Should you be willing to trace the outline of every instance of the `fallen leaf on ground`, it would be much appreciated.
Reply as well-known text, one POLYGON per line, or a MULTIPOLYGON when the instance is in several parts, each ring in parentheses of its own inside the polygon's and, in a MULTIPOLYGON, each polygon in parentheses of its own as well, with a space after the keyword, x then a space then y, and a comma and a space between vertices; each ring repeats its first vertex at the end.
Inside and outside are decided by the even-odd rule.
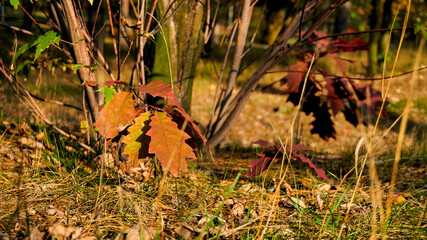
POLYGON ((320 191, 316 191, 315 193, 316 195, 316 199, 319 206, 319 209, 322 210, 323 210, 324 201, 322 200, 320 191))
POLYGON ((195 232, 190 228, 186 226, 179 226, 175 228, 175 232, 179 237, 181 239, 193 239, 195 235, 195 232))
POLYGON ((123 233, 118 234, 114 240, 119 240, 123 239, 128 240, 141 240, 139 239, 151 240, 155 239, 156 233, 156 231, 152 229, 150 229, 142 228, 141 224, 136 224, 131 228, 124 230, 123 233), (126 236, 126 238, 123 238, 123 236, 126 236))
POLYGON ((34 140, 34 139, 29 138, 25 137, 22 137, 18 139, 19 143, 25 147, 34 148, 43 149, 45 148, 43 144, 34 140))
POLYGON ((320 184, 319 187, 320 192, 321 191, 325 191, 325 192, 330 190, 331 189, 331 185, 329 184, 320 184))
POLYGON ((280 202, 285 206, 288 207, 295 207, 297 206, 301 208, 307 208, 306 204, 301 200, 294 197, 283 197, 280 202))
POLYGON ((33 240, 43 240, 43 237, 45 233, 44 232, 40 232, 38 228, 36 227, 35 227, 31 230, 30 234, 30 238, 28 239, 33 240))
POLYGON ((49 234, 54 238, 62 239, 67 238, 75 231, 75 228, 73 227, 66 227, 59 223, 58 223, 48 228, 49 234))
POLYGON ((232 198, 228 198, 225 202, 224 204, 227 205, 233 205, 235 203, 233 199, 232 198))
POLYGON ((232 213, 233 215, 238 217, 244 215, 244 212, 245 208, 243 204, 239 202, 239 203, 234 204, 232 209, 232 213))
POLYGON ((65 213, 62 211, 57 209, 52 205, 50 205, 48 209, 46 211, 49 216, 53 216, 55 215, 60 218, 61 218, 65 216, 65 213))
POLYGON ((395 196, 393 199, 394 202, 398 204, 400 204, 406 202, 406 199, 401 195, 397 195, 399 196, 395 196))
POLYGON ((352 210, 361 210, 362 208, 358 205, 354 203, 346 203, 348 204, 344 204, 340 205, 340 209, 343 210, 348 210, 350 208, 352 210))

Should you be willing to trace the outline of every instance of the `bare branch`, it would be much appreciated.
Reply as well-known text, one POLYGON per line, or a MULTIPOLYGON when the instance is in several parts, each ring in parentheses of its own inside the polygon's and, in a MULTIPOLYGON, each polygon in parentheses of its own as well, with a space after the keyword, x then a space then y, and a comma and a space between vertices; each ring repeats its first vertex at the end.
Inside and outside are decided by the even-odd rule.
MULTIPOLYGON (((77 140, 76 136, 66 132, 58 127, 46 117, 35 102, 30 92, 12 75, 8 69, 4 64, 0 57, 0 71, 8 81, 15 93, 18 98, 35 116, 39 118, 44 122, 52 127, 55 131, 64 136, 73 140, 77 140)), ((93 153, 96 153, 91 147, 81 142, 77 141, 79 145, 93 153)))
MULTIPOLYGON (((288 54, 299 42, 290 47, 287 46, 289 38, 293 36, 300 26, 300 19, 302 14, 305 19, 310 17, 314 12, 319 2, 315 0, 307 2, 304 12, 300 11, 292 20, 288 26, 284 26, 273 46, 268 57, 264 62, 248 80, 236 96, 231 102, 227 109, 224 108, 223 115, 218 118, 216 127, 213 134, 209 139, 207 145, 210 146, 214 146, 220 142, 224 138, 234 122, 244 107, 250 96, 261 79, 266 73, 269 70, 288 54)), ((316 22, 307 32, 312 33, 334 10, 340 3, 346 1, 337 0, 326 10, 320 18, 321 21, 316 22)), ((300 40, 302 41, 308 36, 305 36, 300 40)))

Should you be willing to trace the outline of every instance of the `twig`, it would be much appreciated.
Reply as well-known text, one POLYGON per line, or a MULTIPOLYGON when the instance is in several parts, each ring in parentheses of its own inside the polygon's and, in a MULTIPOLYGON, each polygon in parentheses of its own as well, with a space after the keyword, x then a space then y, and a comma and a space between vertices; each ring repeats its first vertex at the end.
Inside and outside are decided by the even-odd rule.
POLYGON ((40 101, 42 101, 50 103, 55 104, 66 107, 73 108, 80 111, 83 111, 83 109, 81 108, 70 104, 64 103, 60 101, 55 100, 47 99, 37 96, 32 93, 29 92, 30 95, 34 98, 40 101))
MULTIPOLYGON (((45 123, 49 125, 58 133, 68 138, 75 140, 77 140, 76 136, 66 132, 58 127, 46 117, 35 102, 29 91, 11 74, 9 70, 4 64, 0 57, 0 70, 8 81, 15 93, 18 98, 32 113, 42 119, 45 123)), ((77 141, 78 144, 89 151, 95 154, 95 151, 89 146, 81 142, 77 141)))

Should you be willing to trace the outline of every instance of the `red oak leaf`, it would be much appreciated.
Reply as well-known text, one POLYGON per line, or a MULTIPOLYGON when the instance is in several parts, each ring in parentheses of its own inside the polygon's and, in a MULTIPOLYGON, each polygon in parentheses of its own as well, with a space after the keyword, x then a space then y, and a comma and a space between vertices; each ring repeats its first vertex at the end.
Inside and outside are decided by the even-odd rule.
POLYGON ((292 155, 293 158, 297 158, 298 159, 302 162, 309 166, 314 172, 324 180, 327 182, 330 182, 330 180, 326 175, 324 170, 322 169, 317 168, 311 161, 311 160, 300 154, 294 153, 292 155))
POLYGON ((297 63, 291 66, 290 66, 288 75, 283 78, 280 80, 282 84, 286 83, 288 88, 283 92, 287 93, 298 93, 300 84, 303 80, 305 75, 308 68, 307 62, 299 61, 297 63))
MULTIPOLYGON (((186 119, 187 125, 184 131, 190 135, 192 137, 193 141, 198 141, 197 140, 197 138, 203 142, 204 143, 206 143, 206 139, 199 128, 193 121, 191 117, 183 110, 179 108, 169 109, 171 108, 164 108, 163 110, 172 116, 174 122, 178 123, 180 130, 182 126, 186 119)), ((197 146, 196 142, 195 143, 197 146)))
MULTIPOLYGON (((268 168, 273 161, 277 162, 278 160, 283 158, 283 152, 284 154, 283 148, 280 143, 273 145, 263 140, 259 140, 253 143, 268 148, 262 152, 258 153, 259 159, 249 162, 250 168, 247 173, 247 176, 251 177, 259 175, 268 168)), ((297 144, 297 145, 292 146, 292 153, 289 147, 287 148, 286 153, 291 155, 292 159, 297 159, 304 163, 316 173, 320 177, 325 181, 330 182, 329 178, 326 175, 324 170, 316 167, 311 161, 311 160, 302 155, 294 152, 299 151, 312 151, 309 147, 297 144)))
POLYGON ((151 140, 149 148, 149 153, 156 154, 164 170, 171 172, 172 175, 177 176, 181 170, 186 171, 187 169, 187 165, 186 158, 196 158, 193 149, 184 141, 190 138, 188 134, 178 128, 177 123, 173 122, 169 116, 162 112, 155 112, 151 118, 150 128, 146 135, 151 136, 151 140))
POLYGON ((145 85, 140 86, 139 88, 140 92, 149 94, 154 97, 160 97, 164 98, 168 105, 170 105, 175 106, 182 109, 182 107, 173 93, 173 90, 171 89, 169 84, 166 84, 159 80, 160 81, 153 81, 145 85))
POLYGON ((334 116, 340 111, 344 111, 345 110, 345 106, 343 101, 335 92, 336 90, 334 86, 334 81, 330 78, 326 76, 325 77, 326 82, 325 87, 328 92, 327 99, 327 100, 329 103, 331 109, 334 116))
POLYGON ((127 124, 130 124, 137 114, 135 107, 135 102, 133 99, 133 94, 128 92, 123 92, 114 95, 111 101, 101 110, 100 115, 94 125, 98 128, 101 135, 107 138, 111 138, 116 136, 127 124))

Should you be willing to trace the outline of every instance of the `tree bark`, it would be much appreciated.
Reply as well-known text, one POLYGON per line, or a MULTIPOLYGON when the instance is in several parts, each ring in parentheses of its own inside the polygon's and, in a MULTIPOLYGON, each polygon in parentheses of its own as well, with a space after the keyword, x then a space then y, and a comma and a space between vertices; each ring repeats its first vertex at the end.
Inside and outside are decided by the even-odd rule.
MULTIPOLYGON (((62 31, 68 30, 62 35, 71 38, 69 39, 73 44, 73 49, 74 59, 75 63, 81 64, 86 66, 91 64, 91 61, 85 41, 80 41, 85 39, 84 31, 81 21, 77 16, 75 11, 76 9, 72 1, 70 0, 60 0, 62 6, 62 10, 64 15, 64 21, 67 26, 61 27, 62 31)), ((84 86, 93 123, 98 118, 99 112, 97 106, 94 88, 86 85, 84 86)), ((81 82, 94 81, 93 75, 89 69, 85 67, 83 67, 78 70, 78 75, 81 82)))
MULTIPOLYGON (((156 36, 156 43, 154 63, 150 80, 161 80, 166 83, 170 83, 177 98, 187 113, 191 113, 191 108, 192 92, 194 76, 198 60, 200 56, 204 42, 204 34, 203 29, 206 15, 205 12, 206 1, 188 0, 183 3, 168 22, 156 36)), ((158 12, 161 17, 171 1, 167 0, 160 0, 158 3, 158 12)), ((172 8, 176 8, 180 3, 174 2, 172 8)))

